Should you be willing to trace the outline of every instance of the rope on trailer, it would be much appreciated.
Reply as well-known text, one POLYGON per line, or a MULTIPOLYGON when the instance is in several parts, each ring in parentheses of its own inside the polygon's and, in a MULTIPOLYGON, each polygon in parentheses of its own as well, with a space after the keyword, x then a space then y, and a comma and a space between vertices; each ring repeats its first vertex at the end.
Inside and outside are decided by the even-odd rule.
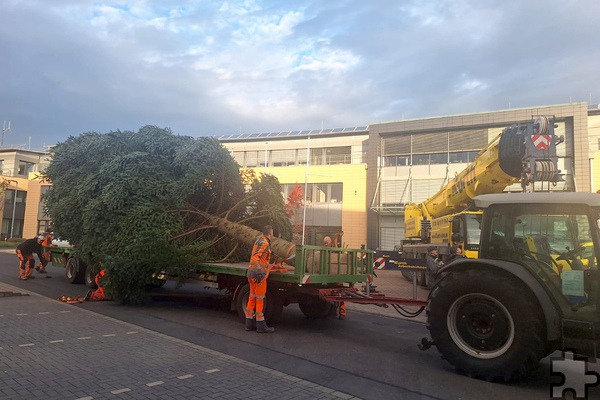
POLYGON ((416 317, 422 313, 425 308, 424 306, 420 307, 417 311, 410 311, 401 306, 395 304, 391 304, 397 312, 401 315, 405 317, 412 318, 416 317))

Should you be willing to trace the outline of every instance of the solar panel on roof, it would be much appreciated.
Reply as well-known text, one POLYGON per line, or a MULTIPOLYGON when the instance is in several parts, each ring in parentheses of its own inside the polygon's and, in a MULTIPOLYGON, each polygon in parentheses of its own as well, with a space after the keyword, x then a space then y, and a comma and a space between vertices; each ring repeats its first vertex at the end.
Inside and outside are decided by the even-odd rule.
POLYGON ((326 129, 321 130, 321 133, 330 133, 334 130, 330 128, 326 129))
POLYGON ((259 137, 260 133, 253 133, 251 134, 250 134, 246 137, 250 138, 259 137))
POLYGON ((270 133, 261 133, 256 137, 267 137, 269 134, 270 133))
POLYGON ((331 131, 334 132, 341 132, 345 129, 343 128, 335 128, 331 131))
POLYGON ((301 131, 299 134, 303 135, 306 134, 308 134, 312 131, 308 130, 303 130, 305 131, 301 131))
POLYGON ((367 130, 368 127, 366 126, 359 126, 358 128, 357 126, 355 130, 367 130))

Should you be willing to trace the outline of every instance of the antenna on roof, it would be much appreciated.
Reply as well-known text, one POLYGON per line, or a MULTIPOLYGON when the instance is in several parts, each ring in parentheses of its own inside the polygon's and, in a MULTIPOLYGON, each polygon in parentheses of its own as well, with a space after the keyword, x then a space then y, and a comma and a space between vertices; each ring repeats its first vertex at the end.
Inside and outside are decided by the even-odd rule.
POLYGON ((3 122, 2 135, 0 143, 0 147, 4 146, 4 144, 5 134, 9 133, 11 130, 10 126, 11 122, 9 120, 8 123, 8 127, 6 123, 8 121, 4 120, 3 122))

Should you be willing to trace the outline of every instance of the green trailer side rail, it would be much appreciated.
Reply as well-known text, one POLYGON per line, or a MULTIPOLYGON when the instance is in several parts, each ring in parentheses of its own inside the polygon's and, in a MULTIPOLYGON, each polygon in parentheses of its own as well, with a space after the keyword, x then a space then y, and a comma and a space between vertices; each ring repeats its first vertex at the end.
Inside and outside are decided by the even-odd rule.
MULTIPOLYGON (((303 245, 305 246, 297 246, 296 251, 293 270, 284 272, 274 271, 269 275, 269 280, 273 281, 303 285, 314 284, 323 285, 339 283, 345 283, 352 284, 372 281, 373 273, 373 251, 358 249, 348 249, 303 245)), ((208 262, 199 264, 198 273, 206 272, 244 277, 246 276, 248 263, 212 263, 208 262)))

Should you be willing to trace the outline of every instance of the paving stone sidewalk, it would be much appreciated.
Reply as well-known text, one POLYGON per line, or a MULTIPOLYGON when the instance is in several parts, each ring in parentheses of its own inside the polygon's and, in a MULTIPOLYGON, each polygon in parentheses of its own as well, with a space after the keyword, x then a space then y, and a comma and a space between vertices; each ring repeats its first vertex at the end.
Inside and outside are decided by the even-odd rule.
POLYGON ((0 399, 76 399, 81 400, 126 398, 137 399, 358 399, 352 396, 320 385, 184 341, 32 293, 0 282, 0 293, 13 293, 0 298, 0 399))

